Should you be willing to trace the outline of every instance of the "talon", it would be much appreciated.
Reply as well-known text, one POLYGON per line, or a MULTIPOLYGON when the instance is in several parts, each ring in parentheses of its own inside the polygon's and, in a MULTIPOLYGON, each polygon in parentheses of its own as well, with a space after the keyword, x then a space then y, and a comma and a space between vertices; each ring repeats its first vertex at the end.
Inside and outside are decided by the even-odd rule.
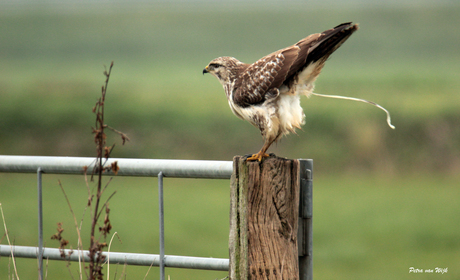
POLYGON ((251 156, 247 158, 246 157, 246 161, 256 161, 256 160, 260 162, 261 162, 263 158, 269 157, 269 155, 265 153, 260 153, 260 152, 256 154, 254 154, 251 156))
POLYGON ((242 157, 245 162, 248 158, 253 156, 253 154, 247 154, 242 157))

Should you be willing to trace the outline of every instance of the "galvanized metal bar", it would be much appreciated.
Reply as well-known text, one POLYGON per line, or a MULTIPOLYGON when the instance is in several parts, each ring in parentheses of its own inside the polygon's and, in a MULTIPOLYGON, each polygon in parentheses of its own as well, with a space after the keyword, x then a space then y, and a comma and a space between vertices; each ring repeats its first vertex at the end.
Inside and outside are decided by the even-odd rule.
MULTIPOLYGON (((165 267, 196 269, 207 270, 228 271, 229 265, 229 260, 220 258, 208 258, 184 256, 164 255, 164 263, 165 267)), ((159 266, 161 256, 153 254, 140 254, 132 253, 110 252, 103 252, 102 254, 106 256, 106 260, 110 254, 110 264, 121 264, 145 266, 159 266)), ((44 248, 43 253, 43 258, 51 260, 79 261, 79 257, 84 258, 85 262, 89 262, 88 251, 71 250, 67 249, 63 251, 67 257, 65 259, 61 258, 61 253, 59 249, 53 248, 44 248)), ((10 257, 12 252, 13 252, 15 258, 37 258, 38 247, 0 245, 0 256, 10 257)))
POLYGON ((164 208, 163 201, 164 203, 163 196, 163 173, 160 171, 158 175, 158 181, 159 203, 159 232, 160 254, 160 258, 159 262, 160 270, 160 280, 164 280, 165 275, 164 256, 165 252, 164 245, 164 208))
POLYGON ((298 241, 299 253, 299 280, 313 280, 313 258, 312 254, 313 238, 312 220, 313 216, 313 209, 312 205, 313 199, 313 187, 312 183, 313 179, 313 160, 309 159, 306 160, 302 159, 299 160, 300 166, 300 192, 299 215, 298 241))
POLYGON ((39 276, 39 280, 43 280, 44 271, 43 266, 43 213, 42 192, 42 171, 40 167, 38 167, 37 172, 37 179, 38 201, 38 253, 38 262, 39 276))
MULTIPOLYGON (((229 179, 233 170, 232 161, 182 160, 144 159, 110 158, 104 165, 109 166, 116 161, 119 168, 118 176, 131 176, 156 177, 161 170, 164 177, 191 178, 229 179)), ((88 173, 94 168, 95 159, 87 157, 56 157, 34 156, 0 156, 0 172, 17 173, 35 173, 40 166, 43 172, 50 174, 84 174, 84 166, 88 166, 88 173)), ((114 175, 113 172, 105 172, 104 175, 114 175)))

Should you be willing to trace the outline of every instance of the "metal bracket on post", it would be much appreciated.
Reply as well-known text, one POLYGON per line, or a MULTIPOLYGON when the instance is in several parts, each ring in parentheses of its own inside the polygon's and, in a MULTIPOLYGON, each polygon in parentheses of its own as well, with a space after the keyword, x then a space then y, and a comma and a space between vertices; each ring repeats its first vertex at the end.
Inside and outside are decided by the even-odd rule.
POLYGON ((313 160, 309 159, 299 159, 300 167, 300 200, 299 205, 298 240, 299 268, 299 280, 313 280, 313 261, 312 257, 313 249, 312 251, 313 241, 312 219, 313 213, 312 201, 313 187, 312 183, 313 177, 313 160))

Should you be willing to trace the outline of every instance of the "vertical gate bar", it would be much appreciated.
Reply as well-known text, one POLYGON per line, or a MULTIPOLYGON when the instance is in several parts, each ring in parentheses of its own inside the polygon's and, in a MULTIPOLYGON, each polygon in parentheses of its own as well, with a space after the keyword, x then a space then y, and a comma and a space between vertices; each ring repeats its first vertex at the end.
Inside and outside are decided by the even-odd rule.
POLYGON ((300 159, 300 180, 301 184, 299 210, 299 229, 298 233, 299 249, 299 280, 313 280, 313 231, 312 227, 313 211, 313 186, 312 182, 313 178, 313 160, 310 159, 306 160, 300 159))
POLYGON ((158 180, 159 202, 159 223, 160 255, 159 265, 160 269, 160 280, 164 280, 165 278, 164 256, 165 252, 164 251, 164 213, 163 186, 163 172, 160 171, 158 175, 158 180))
POLYGON ((43 220, 42 187, 42 172, 41 167, 38 167, 37 172, 37 179, 38 201, 38 241, 39 245, 38 252, 38 258, 39 280, 43 280, 43 247, 43 220))

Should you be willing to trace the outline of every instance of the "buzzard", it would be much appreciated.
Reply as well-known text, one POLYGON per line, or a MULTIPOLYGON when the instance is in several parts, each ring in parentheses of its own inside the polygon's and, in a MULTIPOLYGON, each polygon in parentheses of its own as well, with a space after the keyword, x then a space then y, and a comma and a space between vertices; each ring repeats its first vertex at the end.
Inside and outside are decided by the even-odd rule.
MULTIPOLYGON (((232 57, 220 57, 213 60, 203 69, 203 74, 209 73, 216 77, 223 86, 232 112, 238 117, 249 122, 260 130, 264 143, 260 151, 247 158, 248 161, 260 161, 269 155, 265 153, 273 142, 303 126, 305 117, 300 102, 300 95, 320 95, 313 92, 315 81, 329 56, 347 40, 358 29, 358 25, 348 22, 339 25, 333 28, 320 33, 313 34, 286 48, 279 50, 264 57, 252 64, 246 64, 232 57)), ((389 115, 386 110, 375 103, 360 99, 329 95, 325 95, 328 97, 350 99, 370 103, 381 108, 387 112, 387 120, 390 127, 389 115)))

